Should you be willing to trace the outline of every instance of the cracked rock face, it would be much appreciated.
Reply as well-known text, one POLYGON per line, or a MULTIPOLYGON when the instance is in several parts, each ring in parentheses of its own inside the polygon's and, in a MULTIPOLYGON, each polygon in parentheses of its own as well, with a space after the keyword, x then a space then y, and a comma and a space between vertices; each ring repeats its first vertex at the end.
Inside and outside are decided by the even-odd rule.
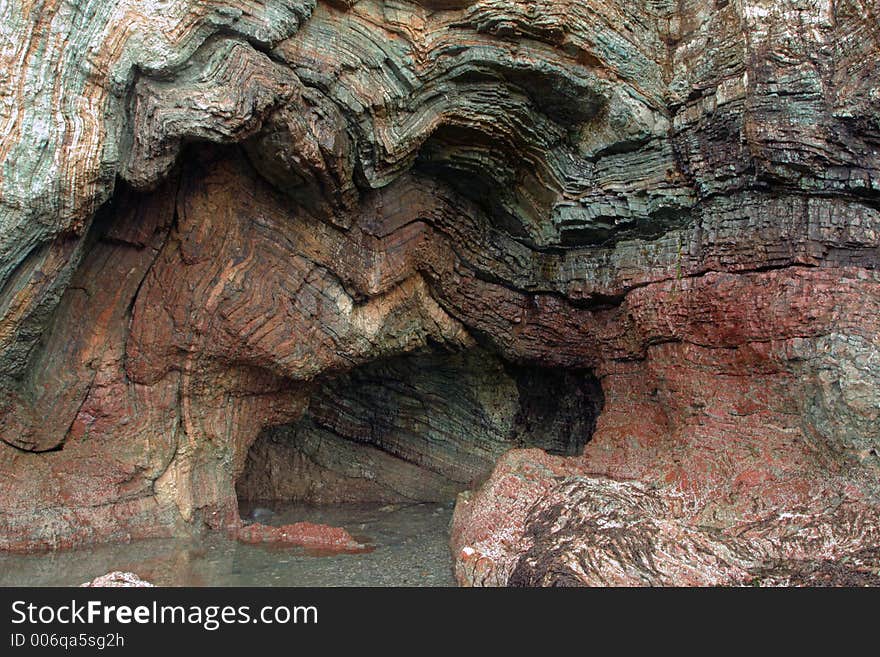
POLYGON ((880 331, 880 140, 879 5, 871 0, 590 1, 171 1, 151 16, 134 0, 89 5, 11 1, 0 11, 0 91, 0 549, 24 550, 240 526, 237 500, 273 497, 319 502, 459 499, 451 537, 462 584, 722 584, 837 576, 836 560, 876 549, 880 522, 880 331))

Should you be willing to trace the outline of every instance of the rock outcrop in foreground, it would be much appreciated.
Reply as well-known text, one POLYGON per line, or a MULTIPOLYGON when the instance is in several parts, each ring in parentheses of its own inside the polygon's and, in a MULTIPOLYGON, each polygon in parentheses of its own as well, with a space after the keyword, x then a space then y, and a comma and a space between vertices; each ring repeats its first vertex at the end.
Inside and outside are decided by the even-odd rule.
POLYGON ((82 587, 99 588, 103 587, 120 588, 126 587, 141 588, 150 588, 155 586, 155 585, 142 579, 135 573, 119 571, 113 571, 104 575, 97 577, 89 582, 79 585, 82 587))
POLYGON ((813 575, 867 583, 880 528, 880 76, 877 0, 537 0, 169 1, 153 16, 134 0, 81 5, 13 0, 0 6, 0 70, 13 71, 0 90, 0 550, 30 550, 212 529, 239 532, 238 500, 277 497, 311 502, 445 500, 460 493, 451 542, 462 584, 715 584, 812 581, 813 575))
POLYGON ((246 543, 257 544, 266 543, 278 546, 295 546, 324 551, 329 554, 342 553, 355 553, 369 551, 368 547, 354 539, 345 529, 306 522, 300 522, 289 525, 275 526, 256 523, 243 526, 238 533, 238 540, 246 543))

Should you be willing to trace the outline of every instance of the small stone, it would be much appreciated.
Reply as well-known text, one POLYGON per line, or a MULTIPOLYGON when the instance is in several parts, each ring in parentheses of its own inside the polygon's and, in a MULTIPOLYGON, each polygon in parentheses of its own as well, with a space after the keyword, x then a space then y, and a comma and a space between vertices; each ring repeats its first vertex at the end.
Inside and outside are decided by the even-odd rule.
POLYGON ((135 573, 119 571, 113 571, 104 575, 97 577, 89 582, 84 583, 79 586, 83 587, 154 587, 155 585, 142 579, 135 573))

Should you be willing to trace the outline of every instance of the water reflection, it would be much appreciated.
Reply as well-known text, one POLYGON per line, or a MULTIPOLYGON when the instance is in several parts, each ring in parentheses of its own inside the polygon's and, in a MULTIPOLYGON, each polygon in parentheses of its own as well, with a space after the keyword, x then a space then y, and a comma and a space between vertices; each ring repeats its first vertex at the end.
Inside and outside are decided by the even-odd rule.
MULTIPOLYGON (((199 540, 158 539, 92 547, 88 549, 32 555, 0 554, 0 586, 74 586, 113 570, 130 571, 155 584, 165 586, 453 586, 452 564, 448 546, 448 528, 452 512, 450 505, 418 504, 401 506, 345 505, 332 507, 276 506, 261 504, 263 508, 270 508, 273 514, 260 520, 268 524, 286 524, 303 521, 341 526, 375 549, 366 553, 329 555, 303 549, 241 544, 222 536, 211 535, 199 540)), ((253 509, 242 508, 242 517, 246 517, 253 509)))

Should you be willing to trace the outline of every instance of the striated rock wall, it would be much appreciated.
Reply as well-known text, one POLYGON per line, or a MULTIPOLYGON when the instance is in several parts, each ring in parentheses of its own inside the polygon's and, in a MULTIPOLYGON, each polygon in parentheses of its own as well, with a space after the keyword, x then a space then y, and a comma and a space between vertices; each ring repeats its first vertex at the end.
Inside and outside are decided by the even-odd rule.
POLYGON ((451 501, 462 491, 484 482, 499 456, 511 448, 539 447, 552 454, 579 455, 593 434, 602 403, 601 387, 588 372, 511 365, 478 348, 458 353, 424 352, 375 362, 327 382, 311 395, 307 413, 296 424, 268 429, 251 448, 245 468, 237 483, 239 500, 291 500, 314 503, 354 501, 451 501))
POLYGON ((870 0, 535 1, 170 2, 148 13, 135 2, 38 6, 15 0, 0 7, 0 65, 14 74, 0 88, 0 548, 18 550, 239 525, 237 498, 288 497, 310 501, 443 499, 480 483, 508 448, 545 447, 507 453, 485 485, 459 499, 452 539, 462 584, 732 583, 787 562, 832 560, 876 545, 880 508, 878 309, 880 302, 880 141, 879 6, 870 0), (594 528, 614 516, 632 533, 606 539, 594 528))

